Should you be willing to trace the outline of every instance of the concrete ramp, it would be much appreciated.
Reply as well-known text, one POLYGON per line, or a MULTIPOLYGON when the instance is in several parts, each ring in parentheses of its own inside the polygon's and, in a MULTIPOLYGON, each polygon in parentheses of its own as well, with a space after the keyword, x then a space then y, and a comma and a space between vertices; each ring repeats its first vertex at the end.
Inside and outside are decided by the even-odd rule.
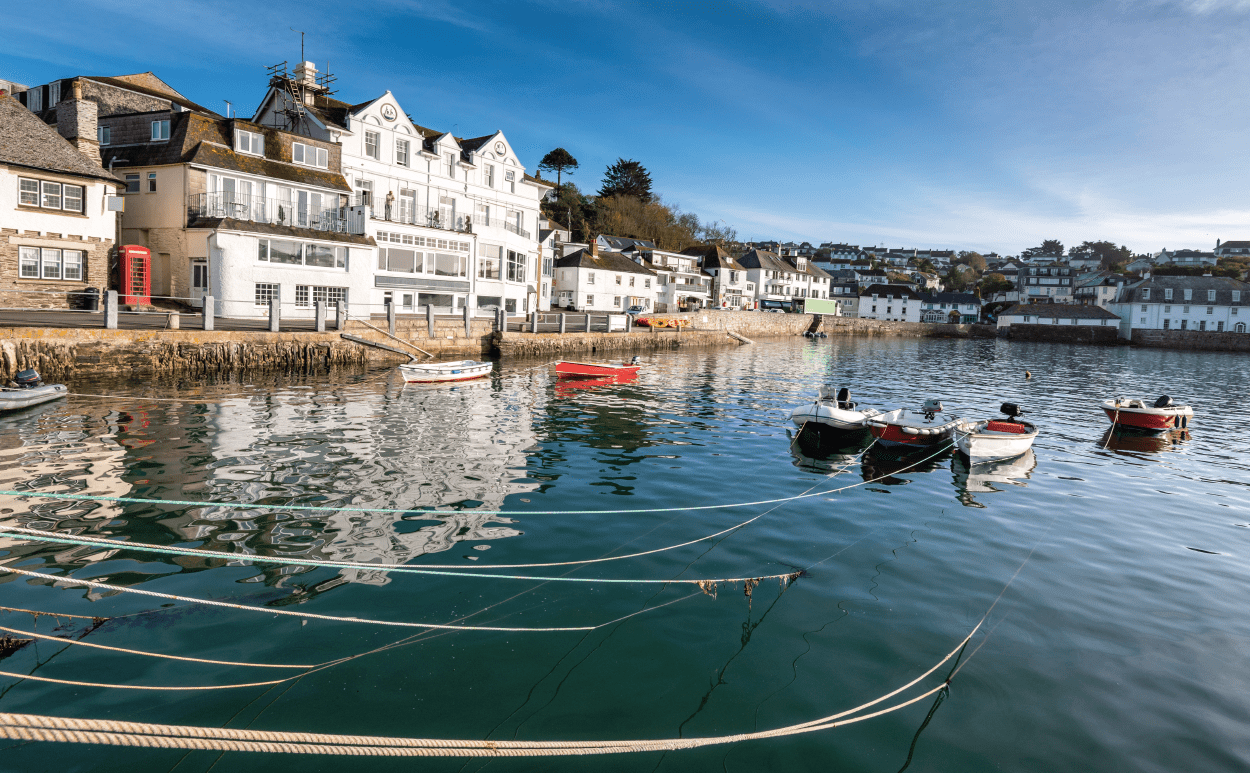
POLYGON ((744 344, 753 344, 754 341, 731 331, 726 331, 728 336, 744 344))

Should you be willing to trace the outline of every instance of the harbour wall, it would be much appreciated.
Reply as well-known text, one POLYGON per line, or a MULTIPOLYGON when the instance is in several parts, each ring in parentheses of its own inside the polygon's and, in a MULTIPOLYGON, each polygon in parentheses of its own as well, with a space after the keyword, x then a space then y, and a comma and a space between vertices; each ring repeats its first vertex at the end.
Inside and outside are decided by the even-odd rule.
POLYGON ((1112 346, 1128 343, 1119 338, 1119 325, 1100 326, 1076 325, 1013 324, 1002 332, 1003 337, 1013 340, 1061 343, 1077 343, 1112 346))
POLYGON ((1250 352, 1250 333, 1179 330, 1139 330, 1132 331, 1132 344, 1145 347, 1211 351, 1250 352))

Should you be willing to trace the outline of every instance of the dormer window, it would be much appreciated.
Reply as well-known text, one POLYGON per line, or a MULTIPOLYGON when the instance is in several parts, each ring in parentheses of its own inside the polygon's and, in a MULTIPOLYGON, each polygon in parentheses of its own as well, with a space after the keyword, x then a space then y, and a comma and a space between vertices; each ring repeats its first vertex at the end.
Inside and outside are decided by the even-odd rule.
POLYGON ((445 173, 448 178, 454 179, 455 175, 455 153, 446 153, 444 156, 444 169, 445 173))
POLYGON ((240 129, 235 131, 235 148, 236 152, 260 156, 264 156, 264 135, 257 133, 240 129))
POLYGON ((110 145, 111 141, 111 128, 107 126, 99 126, 97 130, 98 140, 98 144, 102 146, 110 145))
POLYGON ((170 121, 167 119, 163 120, 151 121, 151 141, 159 141, 168 140, 170 136, 170 121))
POLYGON ((1192 289, 1184 289, 1183 292, 1185 301, 1189 301, 1192 300, 1192 289))
POLYGON ((1213 290, 1208 290, 1208 302, 1212 302, 1216 300, 1216 291, 1212 289, 1213 290))
POLYGON ((1173 299, 1173 289, 1169 288, 1165 288, 1164 292, 1165 294, 1164 296, 1165 300, 1169 301, 1173 299))
POLYGON ((1142 290, 1142 300, 1150 300, 1150 288, 1146 288, 1142 290))
POLYGON ((322 168, 328 168, 328 149, 322 148, 298 142, 292 142, 292 161, 297 164, 322 168))

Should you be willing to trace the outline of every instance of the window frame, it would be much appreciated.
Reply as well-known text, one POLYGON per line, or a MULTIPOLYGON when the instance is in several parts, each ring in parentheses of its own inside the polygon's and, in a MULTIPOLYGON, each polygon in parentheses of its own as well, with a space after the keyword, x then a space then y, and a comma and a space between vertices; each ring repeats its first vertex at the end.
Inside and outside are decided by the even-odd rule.
POLYGON ((147 179, 148 184, 146 192, 151 193, 157 192, 157 177, 155 172, 148 172, 147 179))
POLYGON ((159 119, 151 121, 151 132, 150 141, 154 142, 161 141, 168 141, 170 137, 170 119, 159 119))
POLYGON ((107 146, 111 144, 111 126, 97 126, 97 143, 101 146, 107 146))
POLYGON ((235 151, 241 153, 254 156, 264 157, 264 135, 260 133, 244 129, 235 129, 235 151), (247 149, 242 148, 244 138, 246 138, 247 149), (259 150, 255 149, 258 141, 260 145, 259 150))
POLYGON ((380 148, 381 132, 372 130, 366 129, 364 133, 364 155, 375 160, 380 160, 380 148))
POLYGON ((39 207, 41 199, 41 181, 34 178, 29 178, 19 177, 19 195, 18 200, 19 206, 26 206, 39 207), (23 183, 28 183, 33 184, 33 190, 23 190, 23 183), (27 199, 33 195, 33 201, 27 199))
POLYGON ((141 193, 141 176, 137 173, 125 173, 124 177, 126 184, 126 188, 123 192, 123 195, 137 193, 141 193), (134 187, 131 187, 132 183, 134 187))
POLYGON ((411 155, 410 151, 411 147, 411 141, 401 137, 396 137, 395 160, 396 165, 404 167, 409 167, 411 162, 411 155))
POLYGON ((269 308, 271 299, 276 297, 281 303, 281 283, 258 282, 254 284, 254 306, 258 308, 269 308), (262 288, 264 288, 265 301, 261 303, 262 294, 262 288))

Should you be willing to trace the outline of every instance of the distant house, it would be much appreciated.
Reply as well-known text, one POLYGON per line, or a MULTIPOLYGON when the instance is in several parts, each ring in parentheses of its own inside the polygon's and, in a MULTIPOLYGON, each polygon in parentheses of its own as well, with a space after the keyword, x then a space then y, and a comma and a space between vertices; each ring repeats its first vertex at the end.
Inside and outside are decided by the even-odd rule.
POLYGON ((972 324, 978 321, 983 300, 975 294, 946 292, 948 293, 936 293, 922 298, 922 308, 920 321, 932 323, 945 323, 972 324))
POLYGON ((699 258, 695 256, 635 246, 627 249, 622 253, 656 274, 657 288, 655 310, 660 313, 689 311, 710 306, 713 280, 712 276, 703 272, 699 264, 699 258))
POLYGON ((558 307, 584 312, 624 312, 631 306, 641 306, 648 310, 654 309, 658 287, 655 273, 619 252, 601 251, 597 240, 584 249, 580 249, 555 261, 554 293, 558 307))
POLYGON ((838 303, 841 315, 847 317, 857 317, 859 309, 859 286, 852 276, 850 280, 834 278, 829 288, 829 297, 838 303))
POLYGON ((599 235, 596 239, 600 250, 604 250, 618 252, 622 252, 628 248, 636 246, 655 250, 656 246, 653 241, 625 237, 621 237, 606 235, 599 235))
POLYGON ((862 318, 892 321, 919 322, 921 317, 921 307, 925 297, 905 286, 888 284, 874 284, 860 290, 858 316, 862 318))
POLYGON ((1074 283, 1074 302, 1083 305, 1093 305, 1108 308, 1110 303, 1114 300, 1119 290, 1128 280, 1125 276, 1104 270, 1090 272, 1076 276, 1074 283))
POLYGON ((1171 265, 1187 267, 1215 266, 1217 259, 1214 252, 1203 252, 1198 250, 1186 249, 1172 251, 1165 248, 1153 256, 1155 265, 1171 265))
POLYGON ((1232 241, 1221 243, 1218 239, 1214 253, 1216 259, 1230 257, 1250 257, 1250 241, 1232 241))
POLYGON ((1154 265, 1154 261, 1150 258, 1145 256, 1141 256, 1128 263, 1125 268, 1126 271, 1133 273, 1141 273, 1150 270, 1154 265))
POLYGON ((999 329, 1009 328, 1015 324, 1031 324, 1117 327, 1120 319, 1115 313, 1097 306, 1090 306, 1051 304, 1018 304, 1002 312, 998 318, 997 325, 999 329))
POLYGON ((1055 260, 1046 264, 1040 265, 1033 264, 1021 269, 1021 280, 1018 285, 1024 299, 1031 303, 1073 303, 1073 268, 1055 260))
POLYGON ((1067 258, 1067 264, 1075 270, 1079 271, 1095 269, 1101 267, 1101 259, 1097 256, 1091 253, 1071 255, 1067 258))
POLYGON ((1123 322, 1120 332, 1130 338, 1133 330, 1141 329, 1162 330, 1189 330, 1246 333, 1250 317, 1250 284, 1233 278, 1202 276, 1154 276, 1124 287, 1109 307, 1123 322))
POLYGON ((790 303, 797 298, 828 298, 829 274, 816 267, 809 259, 797 256, 784 258, 774 253, 760 250, 752 250, 737 260, 747 272, 748 278, 756 287, 755 297, 761 308, 790 303))

